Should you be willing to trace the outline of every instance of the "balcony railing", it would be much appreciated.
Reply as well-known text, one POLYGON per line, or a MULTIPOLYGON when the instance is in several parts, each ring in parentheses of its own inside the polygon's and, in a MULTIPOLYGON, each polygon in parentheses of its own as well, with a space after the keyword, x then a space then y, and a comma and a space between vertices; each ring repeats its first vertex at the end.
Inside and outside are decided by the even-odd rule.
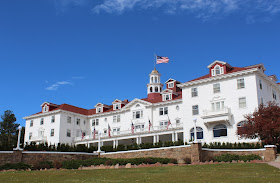
POLYGON ((230 114, 231 112, 230 108, 226 107, 222 108, 213 110, 204 110, 203 117, 202 115, 203 120, 205 118, 217 117, 220 116, 225 116, 230 114))
MULTIPOLYGON (((183 125, 180 123, 176 123, 178 124, 172 124, 168 126, 168 128, 167 130, 167 126, 152 126, 149 131, 149 127, 134 129, 133 133, 132 130, 127 130, 119 131, 115 132, 111 131, 111 137, 131 136, 133 135, 140 134, 144 134, 157 132, 170 131, 175 130, 179 130, 183 128, 183 125)), ((98 140, 99 136, 97 133, 95 136, 95 139, 93 135, 86 135, 82 140, 82 137, 75 137, 74 139, 75 143, 77 141, 98 140)), ((99 138, 104 139, 109 138, 109 137, 108 133, 101 133, 101 137, 99 138)))
POLYGON ((45 136, 32 136, 30 140, 31 141, 38 142, 42 142, 47 141, 47 137, 45 136))

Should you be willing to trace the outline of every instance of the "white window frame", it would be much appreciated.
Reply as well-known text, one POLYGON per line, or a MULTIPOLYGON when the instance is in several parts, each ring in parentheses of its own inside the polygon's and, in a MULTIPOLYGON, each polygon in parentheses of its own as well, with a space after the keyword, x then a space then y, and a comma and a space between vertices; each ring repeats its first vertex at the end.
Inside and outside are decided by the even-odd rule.
POLYGON ((113 110, 117 110, 121 109, 121 104, 113 104, 113 110))
POLYGON ((120 134, 120 127, 116 127, 118 128, 114 128, 112 129, 113 133, 120 134))
POLYGON ((239 108, 246 108, 247 106, 247 104, 246 97, 240 97, 239 100, 239 108))
POLYGON ((213 93, 220 93, 221 89, 220 88, 220 83, 216 83, 214 84, 213 85, 213 93))
POLYGON ((29 135, 29 140, 31 140, 32 136, 32 132, 30 132, 29 135))
POLYGON ((50 134, 51 137, 55 136, 54 135, 54 129, 51 129, 50 134))
POLYGON ((277 96, 275 91, 273 89, 272 92, 272 96, 274 100, 277 100, 277 96))
POLYGON ((211 70, 212 76, 214 76, 224 74, 224 68, 219 65, 217 65, 212 69, 211 70), (219 69, 219 73, 217 75, 216 69, 217 71, 216 67, 217 68, 219 69))
POLYGON ((259 79, 259 87, 262 91, 263 86, 262 83, 262 81, 263 80, 259 79))
POLYGON ((211 105, 211 109, 214 113, 214 111, 219 111, 223 110, 225 106, 224 105, 224 101, 219 101, 217 102, 212 102, 211 105))
POLYGON ((31 120, 30 123, 30 127, 33 127, 33 120, 31 120))
POLYGON ((173 88, 174 86, 174 82, 170 82, 169 84, 168 82, 168 88, 173 88))
POLYGON ((40 121, 40 125, 44 125, 44 118, 41 118, 40 121))
POLYGON ((159 110, 159 115, 161 116, 168 115, 168 107, 160 107, 159 110))
POLYGON ((51 123, 54 123, 55 121, 55 116, 51 116, 51 123))
POLYGON ((196 86, 195 88, 191 88, 191 96, 193 97, 197 97, 198 95, 198 90, 196 86))
POLYGON ((103 112, 102 107, 97 107, 96 109, 96 113, 102 113, 103 112))
POLYGON ((163 97, 163 101, 172 100, 172 94, 170 93, 168 94, 164 94, 163 97))
POLYGON ((76 125, 80 125, 80 119, 78 117, 76 120, 76 125))
POLYGON ((199 105, 193 105, 192 108, 192 115, 199 115, 199 105), (196 109, 193 108, 196 107, 196 109))
POLYGON ((133 111, 133 119, 139 119, 143 118, 143 110, 136 110, 138 111, 133 111), (139 117, 137 117, 138 114, 139 117))
POLYGON ((67 123, 71 123, 71 116, 67 116, 67 123))
POLYGON ((66 137, 71 137, 71 130, 69 129, 67 129, 66 133, 66 137))
POLYGON ((244 78, 240 78, 238 79, 237 80, 237 89, 241 89, 245 88, 245 79, 244 78))

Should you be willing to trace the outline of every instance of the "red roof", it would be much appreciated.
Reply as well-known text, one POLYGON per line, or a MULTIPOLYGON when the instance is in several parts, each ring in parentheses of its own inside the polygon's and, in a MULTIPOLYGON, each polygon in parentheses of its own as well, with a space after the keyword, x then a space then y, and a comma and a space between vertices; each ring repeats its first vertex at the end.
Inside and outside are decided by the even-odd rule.
MULTIPOLYGON (((248 70, 254 68, 253 66, 249 68, 247 68, 243 67, 245 68, 237 67, 231 67, 234 68, 226 73, 228 74, 241 71, 246 70, 248 70)), ((212 77, 216 77, 214 76, 210 76, 212 75, 208 74, 206 75, 205 75, 201 77, 191 80, 187 82, 186 83, 199 80, 208 78, 212 77)), ((255 67, 257 67, 256 65, 255 67)))
MULTIPOLYGON (((162 96, 160 95, 152 99, 147 99, 149 98, 140 99, 151 103, 155 103, 164 102, 162 99, 162 96)), ((178 95, 173 95, 172 101, 173 100, 175 100, 183 98, 182 97, 182 92, 177 92, 178 95)))

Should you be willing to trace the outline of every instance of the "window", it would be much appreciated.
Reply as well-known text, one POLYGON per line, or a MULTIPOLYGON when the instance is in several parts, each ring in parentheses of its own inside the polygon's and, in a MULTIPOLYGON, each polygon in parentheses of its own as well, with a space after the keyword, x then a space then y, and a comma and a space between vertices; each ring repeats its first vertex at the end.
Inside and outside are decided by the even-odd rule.
POLYGON ((263 81, 259 80, 259 86, 261 90, 262 88, 262 82, 263 81))
POLYGON ((76 137, 79 137, 80 135, 81 130, 80 132, 80 130, 76 130, 76 137))
POLYGON ((213 133, 214 137, 218 137, 227 136, 227 129, 226 125, 222 124, 219 124, 213 127, 213 133))
POLYGON ((135 130, 136 130, 140 129, 141 131, 144 130, 144 124, 142 125, 143 124, 139 125, 135 125, 135 130))
POLYGON ((107 122, 107 118, 104 118, 104 121, 107 122))
POLYGON ((275 91, 273 89, 272 93, 273 99, 277 100, 277 96, 275 91))
POLYGON ((67 137, 71 137, 71 130, 69 129, 67 129, 67 134, 66 135, 67 137))
POLYGON ((120 134, 120 128, 113 128, 113 133, 116 134, 120 134))
POLYGON ((245 88, 245 85, 244 78, 240 79, 237 79, 237 88, 240 89, 245 88))
POLYGON ((155 87, 155 92, 158 92, 158 87, 155 87))
POLYGON ((213 92, 215 93, 219 93, 220 91, 220 84, 218 83, 214 84, 213 85, 213 92))
POLYGON ((55 116, 52 116, 51 119, 51 123, 54 123, 55 121, 55 116))
POLYGON ((117 110, 121 108, 121 104, 114 104, 113 106, 115 111, 116 110, 117 110))
POLYGON ((78 118, 76 122, 77 125, 80 125, 80 119, 78 118))
POLYGON ((34 126, 33 125, 33 120, 31 120, 30 123, 30 127, 34 126))
POLYGON ((99 119, 93 119, 92 122, 92 126, 98 126, 99 124, 99 119))
POLYGON ((180 124, 180 119, 176 119, 176 125, 179 126, 180 124))
POLYGON ((163 101, 169 100, 173 99, 171 97, 171 94, 164 94, 163 97, 163 101))
POLYGON ((155 77, 155 83, 157 83, 157 77, 155 77))
POLYGON ((246 106, 246 97, 243 97, 239 98, 239 108, 245 108, 246 106))
POLYGON ((31 140, 32 136, 32 132, 30 132, 29 135, 29 140, 31 140))
POLYGON ((141 110, 137 111, 134 111, 133 114, 133 119, 138 119, 143 117, 143 111, 141 110))
POLYGON ((40 125, 43 125, 44 123, 44 118, 41 118, 40 125))
POLYGON ((192 105, 192 114, 194 115, 198 115, 199 113, 199 109, 198 105, 194 105, 193 107, 192 105))
POLYGON ((219 74, 224 74, 224 72, 223 67, 221 67, 218 65, 217 65, 210 71, 212 72, 212 76, 221 75, 219 74))
POLYGON ((102 112, 102 108, 101 107, 97 107, 97 113, 98 113, 102 112))
POLYGON ((43 108, 43 112, 47 112, 48 110, 48 106, 46 104, 43 108))
POLYGON ((177 104, 176 109, 177 110, 181 109, 180 108, 177 104))
POLYGON ((262 97, 260 102, 263 106, 264 102, 263 99, 262 97))
POLYGON ((113 122, 120 122, 120 115, 114 115, 113 118, 113 122))
POLYGON ((155 82, 153 81, 153 77, 151 77, 151 83, 155 82))
POLYGON ((168 124, 168 121, 162 121, 164 122, 160 122, 160 128, 166 128, 168 124))
POLYGON ((159 115, 167 115, 168 113, 168 107, 161 107, 163 108, 159 108, 159 115))
POLYGON ((153 90, 151 86, 150 88, 150 92, 154 91, 153 90))
POLYGON ((54 129, 51 129, 50 136, 54 136, 54 129))
POLYGON ((220 102, 215 102, 211 103, 212 112, 213 111, 219 111, 224 109, 224 101, 218 101, 220 102))
MULTIPOLYGON (((198 139, 203 139, 203 129, 200 127, 196 127, 197 140, 198 139)), ((191 140, 193 141, 194 139, 194 129, 193 127, 190 131, 191 140)))
POLYGON ((84 119, 84 124, 85 126, 86 122, 84 119))
POLYGON ((197 88, 193 88, 192 87, 191 92, 192 97, 194 97, 198 96, 198 92, 197 88))
POLYGON ((69 116, 67 116, 67 123, 71 123, 71 117, 69 116))
POLYGON ((173 88, 174 87, 174 83, 172 82, 173 83, 168 83, 168 88, 173 88))
MULTIPOLYGON (((242 121, 238 123, 237 124, 237 129, 242 128, 243 128, 244 124, 246 124, 247 121, 242 121)), ((237 131, 237 132, 239 136, 238 129, 237 131)))
POLYGON ((104 134, 107 134, 107 129, 105 129, 104 132, 104 134))

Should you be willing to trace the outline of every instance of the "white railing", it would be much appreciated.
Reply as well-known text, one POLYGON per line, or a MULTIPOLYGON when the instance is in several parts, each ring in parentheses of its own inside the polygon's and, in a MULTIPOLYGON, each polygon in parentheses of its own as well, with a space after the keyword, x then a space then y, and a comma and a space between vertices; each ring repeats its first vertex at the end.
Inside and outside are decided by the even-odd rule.
POLYGON ((47 137, 45 136, 32 136, 31 139, 31 141, 47 141, 47 137))
MULTIPOLYGON (((122 136, 127 136, 139 134, 149 133, 163 131, 170 131, 178 129, 182 129, 183 125, 180 123, 176 123, 178 124, 172 124, 168 126, 168 128, 167 130, 167 126, 152 126, 149 131, 149 127, 134 129, 133 133, 131 129, 127 130, 124 130, 115 132, 111 131, 111 137, 122 136)), ((91 135, 87 135, 82 138, 80 135, 80 137, 76 137, 75 136, 74 141, 81 141, 92 140, 96 140, 100 137, 99 136, 97 133, 95 136, 91 135)), ((109 138, 109 137, 108 133, 102 133, 101 136, 101 138, 109 138)))
POLYGON ((216 116, 229 114, 231 112, 230 108, 226 107, 222 108, 213 110, 204 110, 203 118, 204 117, 216 116))

